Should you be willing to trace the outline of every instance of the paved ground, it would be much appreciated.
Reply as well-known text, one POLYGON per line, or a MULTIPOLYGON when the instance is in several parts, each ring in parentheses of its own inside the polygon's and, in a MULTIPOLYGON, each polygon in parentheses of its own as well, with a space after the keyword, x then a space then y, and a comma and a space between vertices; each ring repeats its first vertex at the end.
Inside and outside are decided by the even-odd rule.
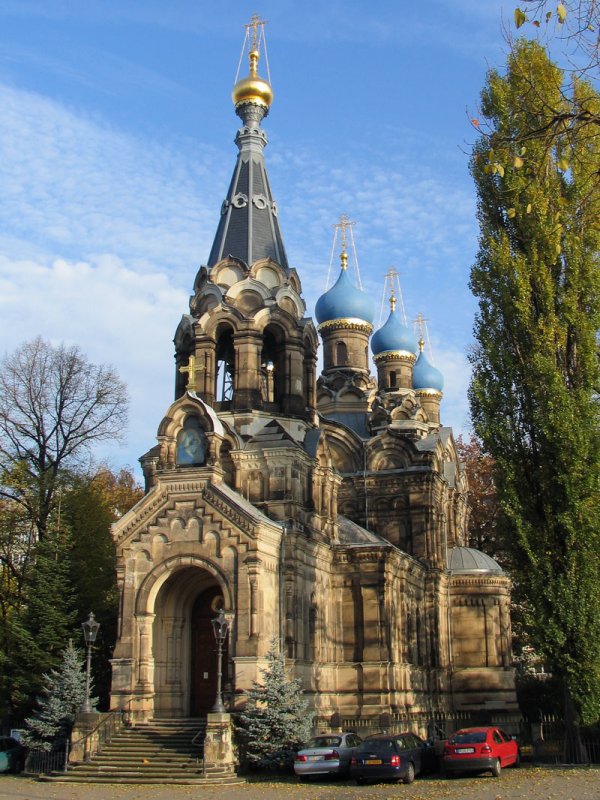
POLYGON ((434 778, 419 779, 411 786, 382 784, 357 787, 353 783, 336 781, 301 784, 293 778, 255 782, 229 787, 171 786, 85 785, 44 783, 17 776, 0 775, 0 800, 188 800, 291 800, 393 800, 479 800, 600 800, 600 768, 581 768, 575 769, 523 767, 505 770, 499 780, 487 776, 449 780, 434 778))

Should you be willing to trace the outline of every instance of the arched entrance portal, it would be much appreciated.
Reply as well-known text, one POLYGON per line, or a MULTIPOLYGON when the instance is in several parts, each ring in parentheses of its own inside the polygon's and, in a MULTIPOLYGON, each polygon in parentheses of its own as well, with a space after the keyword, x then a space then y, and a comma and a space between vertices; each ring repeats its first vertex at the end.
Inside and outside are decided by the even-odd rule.
MULTIPOLYGON (((212 708, 216 697, 217 671, 217 647, 211 622, 220 608, 225 606, 222 587, 214 574, 202 568, 188 566, 175 571, 163 584, 157 594, 154 609, 153 635, 154 679, 154 717, 183 717, 204 715, 212 708)), ((228 680, 228 652, 225 646, 223 657, 223 684, 228 680)))

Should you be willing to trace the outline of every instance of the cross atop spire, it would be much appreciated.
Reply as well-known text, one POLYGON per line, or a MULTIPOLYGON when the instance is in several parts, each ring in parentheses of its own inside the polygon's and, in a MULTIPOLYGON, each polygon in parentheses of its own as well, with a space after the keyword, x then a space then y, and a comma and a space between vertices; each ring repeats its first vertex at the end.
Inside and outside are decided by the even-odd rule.
POLYGON ((397 305, 401 322, 406 326, 407 324, 402 292, 400 282, 400 274, 392 265, 385 274, 383 292, 380 311, 380 321, 383 319, 386 296, 386 292, 389 291, 389 296, 388 296, 391 312, 395 312, 397 305))
POLYGON ((259 52, 261 36, 264 36, 264 25, 268 22, 265 20, 261 20, 259 14, 253 14, 249 22, 245 26, 247 31, 247 35, 250 41, 251 50, 259 52), (260 33, 258 32, 260 27, 260 33))
POLYGON ((431 358, 431 345, 429 341, 429 337, 427 324, 428 320, 419 312, 416 319, 414 321, 414 325, 419 336, 419 349, 422 354, 424 350, 426 340, 428 344, 428 348, 431 358))

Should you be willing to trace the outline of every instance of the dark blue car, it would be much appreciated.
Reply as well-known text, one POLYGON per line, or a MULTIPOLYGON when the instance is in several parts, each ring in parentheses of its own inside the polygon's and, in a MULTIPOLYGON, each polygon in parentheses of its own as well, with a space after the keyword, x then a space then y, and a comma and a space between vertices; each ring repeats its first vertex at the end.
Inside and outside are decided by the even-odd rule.
POLYGON ((26 751, 25 747, 18 742, 15 738, 7 736, 0 736, 0 772, 21 772, 25 766, 26 751))
POLYGON ((391 780, 412 783, 416 776, 423 773, 436 771, 437 763, 434 747, 413 733, 403 733, 399 734, 381 734, 368 737, 359 747, 351 760, 350 775, 359 785, 372 781, 391 780))

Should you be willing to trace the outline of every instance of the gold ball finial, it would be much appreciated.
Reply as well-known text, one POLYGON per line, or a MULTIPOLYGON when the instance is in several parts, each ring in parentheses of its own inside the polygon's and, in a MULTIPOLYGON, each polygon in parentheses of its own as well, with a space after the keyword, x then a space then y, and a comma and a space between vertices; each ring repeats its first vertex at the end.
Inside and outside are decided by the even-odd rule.
POLYGON ((348 260, 348 255, 345 249, 345 247, 340 254, 341 268, 343 271, 347 270, 348 260))
POLYGON ((232 99, 236 107, 243 103, 254 103, 268 110, 273 100, 273 91, 269 82, 258 75, 258 63, 260 56, 259 43, 265 23, 255 15, 247 27, 247 36, 251 37, 248 56, 249 60, 249 75, 236 82, 232 92, 232 99))

